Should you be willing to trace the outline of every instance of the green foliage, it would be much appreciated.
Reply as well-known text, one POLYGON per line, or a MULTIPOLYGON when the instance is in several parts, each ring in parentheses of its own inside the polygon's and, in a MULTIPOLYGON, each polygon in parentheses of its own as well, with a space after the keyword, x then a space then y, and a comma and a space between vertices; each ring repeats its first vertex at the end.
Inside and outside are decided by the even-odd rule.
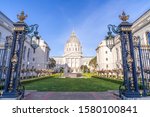
POLYGON ((48 68, 49 67, 51 69, 55 67, 56 65, 56 60, 55 62, 54 58, 49 58, 48 68))
POLYGON ((81 75, 85 78, 91 78, 91 77, 96 75, 96 73, 84 73, 81 75))
POLYGON ((23 84, 25 85, 26 90, 30 90, 45 91, 70 91, 68 92, 73 91, 81 91, 85 92, 88 91, 86 92, 93 91, 101 91, 114 90, 118 90, 120 83, 120 81, 109 79, 93 78, 57 78, 51 77, 41 80, 31 82, 23 84))
POLYGON ((81 67, 80 68, 83 73, 89 73, 90 71, 88 67, 86 66, 88 65, 81 65, 81 67))
POLYGON ((21 83, 25 83, 23 84, 28 83, 35 81, 43 80, 44 79, 49 78, 49 76, 45 77, 39 77, 26 79, 21 80, 21 83))
POLYGON ((60 73, 64 73, 64 68, 62 67, 60 67, 60 73))
POLYGON ((97 64, 97 57, 95 56, 94 58, 90 60, 89 65, 90 66, 94 68, 94 72, 96 70, 97 64))

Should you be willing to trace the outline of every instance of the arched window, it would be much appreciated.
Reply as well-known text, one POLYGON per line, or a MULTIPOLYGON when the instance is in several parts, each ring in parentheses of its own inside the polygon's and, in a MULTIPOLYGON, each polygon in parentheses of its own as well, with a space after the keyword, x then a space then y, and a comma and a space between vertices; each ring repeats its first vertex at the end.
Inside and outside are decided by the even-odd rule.
POLYGON ((23 58, 25 61, 26 50, 26 46, 24 46, 23 54, 23 58))
POLYGON ((119 51, 117 47, 116 50, 116 52, 117 62, 119 58, 119 51))
POLYGON ((147 44, 150 45, 150 32, 147 32, 147 44))
POLYGON ((2 33, 0 31, 0 41, 2 41, 2 33))
POLYGON ((30 48, 28 48, 27 60, 29 61, 30 53, 30 48))

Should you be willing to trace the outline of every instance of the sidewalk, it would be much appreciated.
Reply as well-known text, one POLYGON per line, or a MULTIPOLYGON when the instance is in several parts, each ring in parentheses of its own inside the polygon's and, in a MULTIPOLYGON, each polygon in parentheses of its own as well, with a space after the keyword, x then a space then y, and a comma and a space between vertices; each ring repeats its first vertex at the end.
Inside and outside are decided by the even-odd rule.
POLYGON ((116 95, 114 94, 118 91, 114 91, 100 92, 44 92, 30 91, 26 91, 25 96, 26 97, 22 100, 117 100, 120 98, 116 95))

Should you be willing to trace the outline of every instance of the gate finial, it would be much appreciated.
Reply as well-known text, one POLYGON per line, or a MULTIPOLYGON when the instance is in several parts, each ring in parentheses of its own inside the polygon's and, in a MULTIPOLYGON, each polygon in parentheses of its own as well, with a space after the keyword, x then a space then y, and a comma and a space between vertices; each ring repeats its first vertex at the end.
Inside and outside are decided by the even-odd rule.
POLYGON ((129 19, 129 15, 125 15, 127 14, 123 11, 121 15, 119 15, 119 18, 124 22, 125 22, 129 19))
POLYGON ((17 17, 19 20, 19 22, 24 22, 24 21, 28 16, 24 14, 24 12, 23 10, 20 14, 20 16, 18 13, 17 17))

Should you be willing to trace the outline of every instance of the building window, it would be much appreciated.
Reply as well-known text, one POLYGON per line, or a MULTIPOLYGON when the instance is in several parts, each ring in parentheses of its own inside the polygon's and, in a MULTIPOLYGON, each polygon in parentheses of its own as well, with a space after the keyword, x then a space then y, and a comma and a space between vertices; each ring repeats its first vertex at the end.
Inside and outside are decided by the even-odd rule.
POLYGON ((106 65, 106 68, 108 68, 108 65, 106 65))
POLYGON ((47 62, 49 59, 49 51, 47 49, 47 62))
POLYGON ((24 46, 23 57, 24 61, 25 60, 26 50, 26 46, 24 46))
POLYGON ((30 55, 30 48, 28 48, 27 60, 28 61, 29 61, 30 55))
POLYGON ((0 31, 0 41, 2 41, 2 33, 0 31))
POLYGON ((107 51, 104 52, 107 54, 107 51))
POLYGON ((119 51, 117 47, 116 49, 116 56, 117 54, 116 58, 117 56, 117 62, 119 58, 119 51))
POLYGON ((147 32, 147 44, 150 45, 150 32, 147 32))
POLYGON ((108 58, 106 58, 106 61, 108 61, 108 58))
POLYGON ((22 68, 24 68, 25 64, 22 64, 22 68))
POLYGON ((26 69, 28 69, 28 65, 26 65, 26 69))
POLYGON ((33 61, 35 61, 35 58, 33 58, 33 61))

